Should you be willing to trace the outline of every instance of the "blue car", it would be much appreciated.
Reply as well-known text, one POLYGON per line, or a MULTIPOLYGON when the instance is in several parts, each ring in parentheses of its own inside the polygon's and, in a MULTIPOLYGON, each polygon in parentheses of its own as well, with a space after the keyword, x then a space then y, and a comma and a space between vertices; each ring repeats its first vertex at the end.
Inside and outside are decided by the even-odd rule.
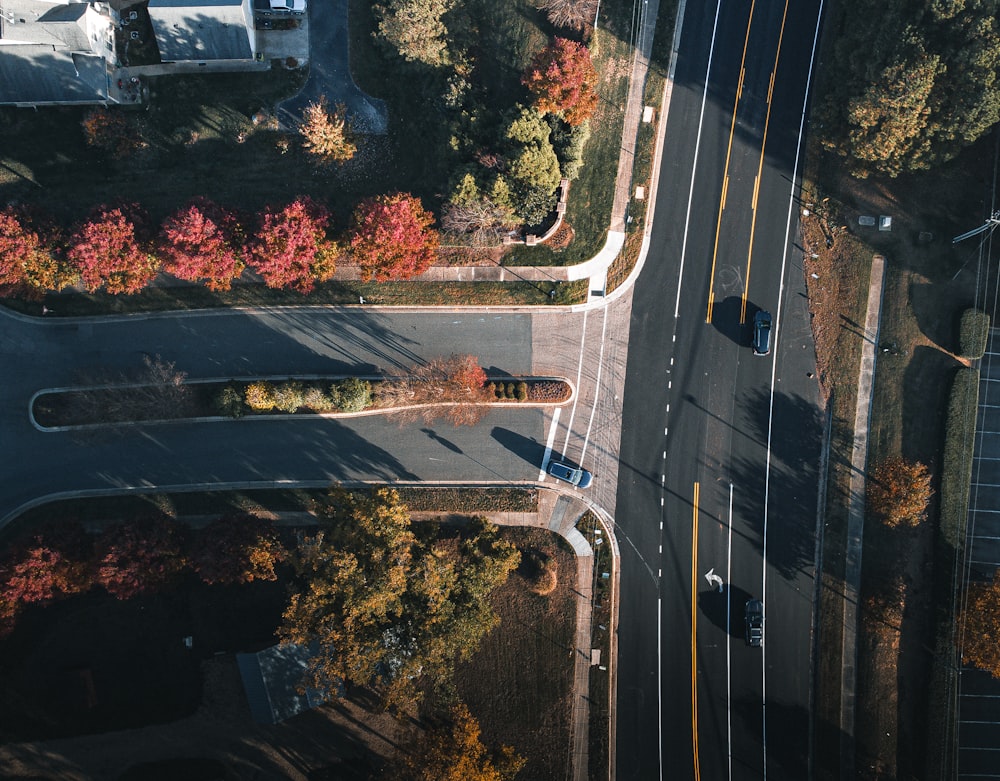
POLYGON ((590 486, 592 481, 592 475, 589 471, 579 468, 575 468, 561 462, 551 461, 548 468, 548 474, 558 479, 568 483, 580 489, 584 489, 590 486))
POLYGON ((770 313, 764 310, 758 310, 754 316, 753 327, 752 347, 755 355, 762 356, 769 355, 770 349, 772 322, 772 317, 770 313))

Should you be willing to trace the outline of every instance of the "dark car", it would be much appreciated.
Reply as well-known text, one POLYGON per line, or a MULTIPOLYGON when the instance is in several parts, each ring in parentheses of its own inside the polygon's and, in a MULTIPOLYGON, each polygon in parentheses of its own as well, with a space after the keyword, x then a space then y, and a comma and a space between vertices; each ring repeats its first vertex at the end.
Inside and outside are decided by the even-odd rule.
POLYGON ((754 647, 761 647, 763 642, 764 621, 763 604, 759 599, 752 599, 747 602, 745 608, 746 640, 747 645, 754 647))
POLYGON ((548 468, 548 473, 552 476, 558 479, 566 482, 578 488, 583 489, 589 487, 592 481, 592 476, 590 472, 583 469, 571 467, 570 465, 555 461, 551 461, 548 468))
POLYGON ((762 356, 768 355, 770 351, 772 323, 772 317, 770 313, 764 310, 758 310, 754 316, 753 327, 752 347, 755 355, 762 356))

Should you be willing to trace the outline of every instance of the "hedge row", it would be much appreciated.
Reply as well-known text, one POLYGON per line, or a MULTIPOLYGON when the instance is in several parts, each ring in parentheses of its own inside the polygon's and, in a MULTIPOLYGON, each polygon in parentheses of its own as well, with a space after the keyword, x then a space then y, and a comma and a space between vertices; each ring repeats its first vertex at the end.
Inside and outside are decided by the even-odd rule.
POLYGON ((960 344, 959 353, 961 357, 972 360, 977 360, 983 357, 986 348, 990 324, 990 319, 988 315, 974 308, 969 308, 962 313, 960 324, 960 344))

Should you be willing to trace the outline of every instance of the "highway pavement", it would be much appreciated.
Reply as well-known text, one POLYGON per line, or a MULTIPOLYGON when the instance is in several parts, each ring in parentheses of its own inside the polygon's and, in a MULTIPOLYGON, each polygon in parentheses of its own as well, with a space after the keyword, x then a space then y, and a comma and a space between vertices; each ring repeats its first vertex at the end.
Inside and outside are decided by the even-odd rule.
POLYGON ((617 519, 622 557, 617 779, 807 778, 809 774, 811 665, 818 470, 822 438, 821 406, 796 231, 799 136, 821 3, 725 1, 714 4, 687 3, 666 134, 649 255, 635 288, 623 418, 617 519), (777 332, 770 356, 755 356, 750 349, 750 323, 758 308, 773 313, 777 332), (752 597, 765 600, 764 648, 745 646, 743 606, 752 597), (711 569, 724 580, 721 592, 704 577, 711 569))

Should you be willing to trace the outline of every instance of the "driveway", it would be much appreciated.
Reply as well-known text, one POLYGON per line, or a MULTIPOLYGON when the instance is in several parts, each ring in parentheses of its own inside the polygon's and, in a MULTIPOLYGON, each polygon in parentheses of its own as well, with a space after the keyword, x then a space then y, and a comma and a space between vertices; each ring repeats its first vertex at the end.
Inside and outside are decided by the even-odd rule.
POLYGON ((348 0, 310 0, 309 20, 310 75, 303 89, 298 95, 279 105, 279 114, 284 122, 294 124, 299 121, 306 106, 325 95, 330 106, 343 102, 355 130, 368 134, 386 134, 388 114, 384 101, 367 95, 359 89, 352 79, 349 66, 348 0))

